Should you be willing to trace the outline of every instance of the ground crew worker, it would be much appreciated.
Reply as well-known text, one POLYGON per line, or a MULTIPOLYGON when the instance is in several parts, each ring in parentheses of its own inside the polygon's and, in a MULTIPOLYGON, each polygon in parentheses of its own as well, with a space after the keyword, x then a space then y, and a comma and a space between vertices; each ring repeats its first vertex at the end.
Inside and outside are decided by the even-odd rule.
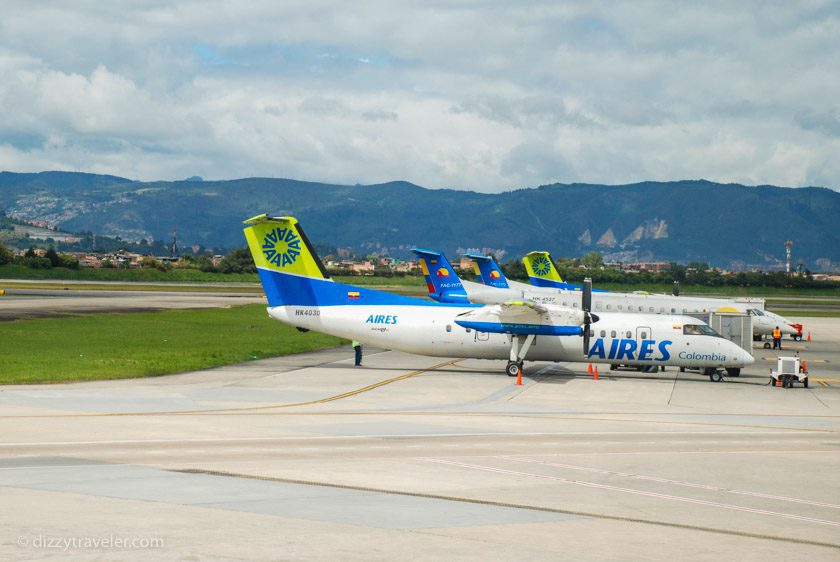
POLYGON ((352 340, 352 346, 355 351, 355 366, 360 366, 362 359, 362 349, 360 341, 352 340))
POLYGON ((781 343, 781 339, 782 335, 780 330, 778 326, 776 326, 772 333, 773 341, 773 349, 782 349, 781 343))

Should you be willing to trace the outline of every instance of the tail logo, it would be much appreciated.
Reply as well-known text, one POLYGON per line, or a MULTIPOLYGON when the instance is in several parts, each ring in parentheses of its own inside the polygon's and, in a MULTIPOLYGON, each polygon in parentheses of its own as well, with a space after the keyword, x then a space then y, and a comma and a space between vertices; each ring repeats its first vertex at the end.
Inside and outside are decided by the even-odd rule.
POLYGON ((497 271, 493 270, 492 272, 491 270, 490 276, 491 278, 496 279, 500 278, 500 273, 497 271))
POLYGON ((262 250, 266 261, 279 267, 283 267, 294 264, 301 251, 301 238, 291 228, 276 228, 267 233, 263 239, 262 250))
POLYGON ((441 267, 437 272, 437 277, 449 277, 449 273, 447 269, 443 267, 441 267))
POLYGON ((540 276, 543 276, 548 274, 551 268, 551 265, 547 257, 541 256, 534 259, 532 263, 533 268, 535 273, 540 276))

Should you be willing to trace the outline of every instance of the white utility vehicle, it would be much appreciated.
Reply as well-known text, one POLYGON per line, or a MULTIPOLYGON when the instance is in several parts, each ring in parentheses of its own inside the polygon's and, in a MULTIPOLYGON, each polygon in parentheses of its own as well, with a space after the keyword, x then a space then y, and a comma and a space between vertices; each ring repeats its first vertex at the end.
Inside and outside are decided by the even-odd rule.
POLYGON ((771 384, 775 386, 781 386, 787 388, 792 388, 795 382, 801 382, 805 388, 808 388, 808 372, 803 368, 800 356, 792 356, 788 357, 778 357, 776 372, 771 370, 771 384))

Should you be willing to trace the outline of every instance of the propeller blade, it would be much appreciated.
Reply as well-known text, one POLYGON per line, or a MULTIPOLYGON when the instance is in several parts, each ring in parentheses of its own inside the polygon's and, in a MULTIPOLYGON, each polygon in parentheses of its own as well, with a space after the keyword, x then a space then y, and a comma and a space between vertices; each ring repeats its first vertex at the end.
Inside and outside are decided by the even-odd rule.
POLYGON ((583 326, 583 344, 584 358, 588 357, 589 352, 590 348, 590 327, 588 323, 583 326))
POLYGON ((583 348, 584 357, 587 358, 590 350, 590 339, 591 323, 593 320, 591 312, 592 284, 591 278, 584 278, 582 300, 582 309, 584 312, 583 339, 583 348))

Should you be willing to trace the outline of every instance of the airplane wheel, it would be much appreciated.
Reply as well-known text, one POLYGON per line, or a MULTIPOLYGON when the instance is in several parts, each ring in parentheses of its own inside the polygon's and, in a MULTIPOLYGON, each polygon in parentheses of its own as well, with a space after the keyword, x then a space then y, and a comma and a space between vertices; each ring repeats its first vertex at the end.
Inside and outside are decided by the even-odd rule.
POLYGON ((718 371, 714 371, 710 376, 710 379, 714 382, 721 382, 723 378, 722 374, 718 371))
POLYGON ((610 371, 617 370, 619 366, 620 365, 614 364, 610 364, 610 368, 609 366, 610 371))
POLYGON ((802 337, 801 335, 794 335, 793 338, 796 341, 801 341, 802 337))
POLYGON ((506 367, 506 372, 508 376, 513 377, 517 376, 520 367, 518 363, 512 362, 508 362, 507 366, 506 367))
POLYGON ((808 377, 804 378, 802 382, 803 382, 804 388, 808 388, 809 386, 808 381, 808 377))
POLYGON ((681 372, 681 373, 685 372, 685 367, 679 367, 679 372, 681 372))
POLYGON ((763 347, 765 348, 763 349, 769 349, 771 348, 771 344, 769 342, 765 342, 763 347))
POLYGON ((740 374, 740 368, 727 368, 726 370, 728 375, 731 377, 738 377, 740 374))

